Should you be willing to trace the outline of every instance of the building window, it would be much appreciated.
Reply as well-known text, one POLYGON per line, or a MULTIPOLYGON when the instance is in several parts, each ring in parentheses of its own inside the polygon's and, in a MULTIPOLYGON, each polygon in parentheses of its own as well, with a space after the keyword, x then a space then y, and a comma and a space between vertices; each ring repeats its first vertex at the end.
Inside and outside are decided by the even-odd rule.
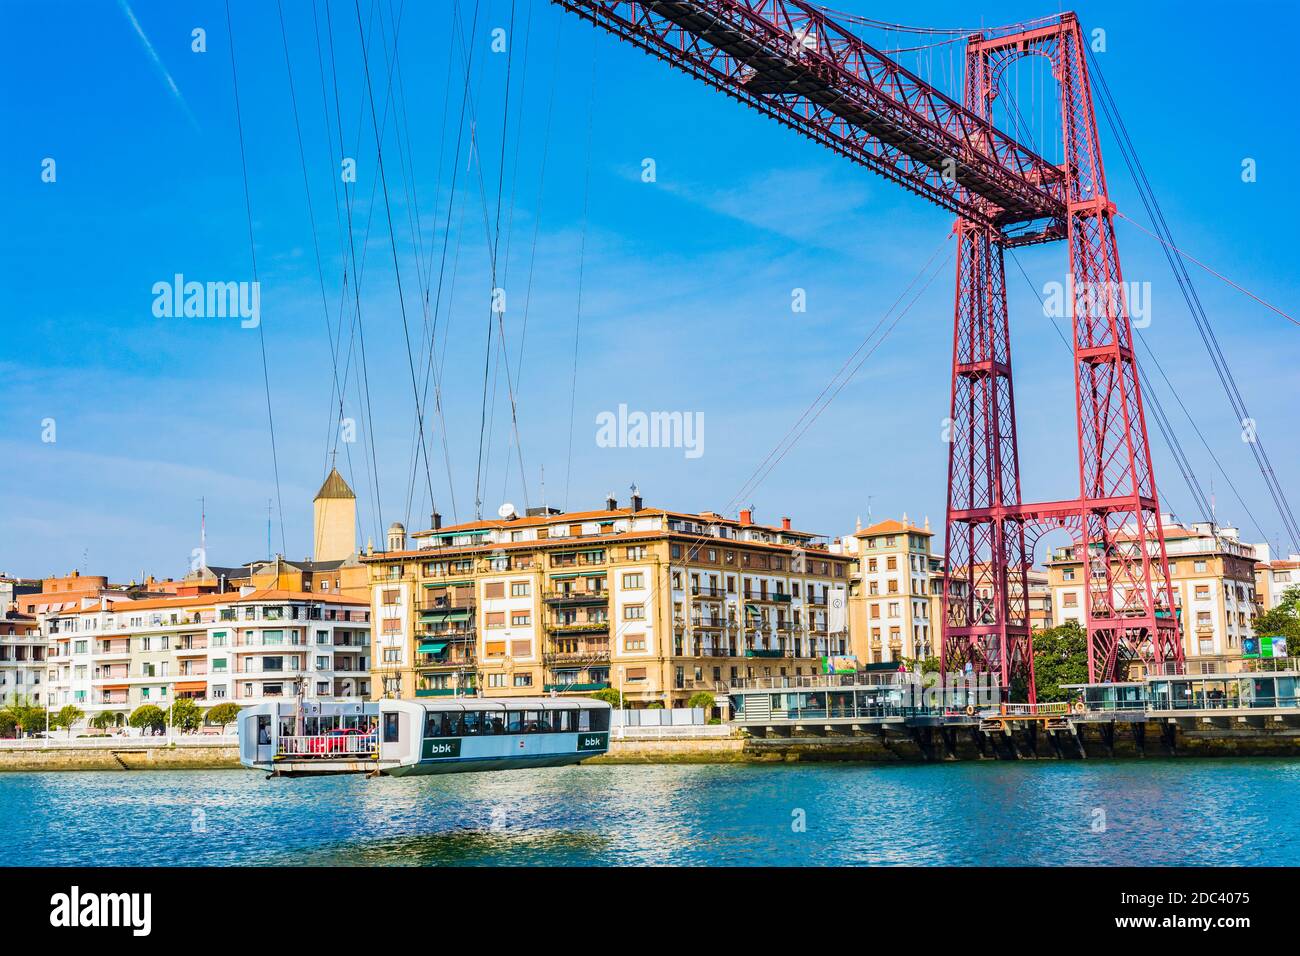
POLYGON ((526 597, 530 595, 530 583, 526 581, 511 582, 511 597, 526 597))
POLYGON ((518 687, 531 687, 533 684, 533 675, 529 673, 514 675, 513 686, 518 687))
POLYGON ((644 605, 627 605, 624 607, 623 620, 645 620, 645 609, 644 605))
POLYGON ((497 628, 505 626, 505 612, 485 612, 485 626, 489 628, 497 628))
POLYGON ((644 589, 644 574, 639 573, 625 573, 622 577, 622 587, 625 589, 644 589))

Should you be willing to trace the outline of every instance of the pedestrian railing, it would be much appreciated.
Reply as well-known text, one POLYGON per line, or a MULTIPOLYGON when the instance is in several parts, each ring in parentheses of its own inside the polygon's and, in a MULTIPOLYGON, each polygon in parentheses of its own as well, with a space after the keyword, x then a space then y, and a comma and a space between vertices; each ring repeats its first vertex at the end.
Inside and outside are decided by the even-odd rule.
POLYGON ((377 749, 377 735, 346 735, 281 736, 277 740, 277 756, 285 757, 327 758, 350 755, 373 756, 377 749))

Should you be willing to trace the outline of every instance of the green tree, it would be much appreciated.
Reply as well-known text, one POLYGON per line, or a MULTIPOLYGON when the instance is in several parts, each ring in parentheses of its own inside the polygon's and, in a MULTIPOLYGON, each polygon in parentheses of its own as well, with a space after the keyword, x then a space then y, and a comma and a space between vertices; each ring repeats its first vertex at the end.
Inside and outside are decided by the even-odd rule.
MULTIPOLYGON (((1033 636, 1035 677, 1038 700, 1044 702, 1065 701, 1077 696, 1077 692, 1063 689, 1060 685, 1070 683, 1086 683, 1088 679, 1086 631, 1076 622, 1071 621, 1059 626, 1035 632, 1033 636)), ((1016 688, 1012 688, 1014 699, 1024 700, 1025 696, 1014 697, 1016 688)))
POLYGON ((1279 604, 1257 616, 1253 623, 1254 633, 1260 637, 1284 635, 1288 641, 1288 653, 1292 656, 1300 656, 1300 585, 1293 585, 1284 592, 1279 604))
POLYGON ((614 688, 605 688, 591 693, 588 696, 592 699, 603 701, 618 709, 622 703, 621 696, 619 690, 614 688))
POLYGON ((14 736, 17 730, 17 720, 14 714, 7 708, 0 709, 0 738, 6 738, 14 736))
POLYGON ((221 726, 223 734, 227 726, 236 720, 241 709, 238 705, 232 702, 226 702, 212 707, 207 713, 206 718, 208 723, 221 726))
POLYGON ((188 732, 196 730, 202 725, 204 717, 203 711, 191 698, 176 698, 168 711, 168 722, 175 728, 188 732))
POLYGON ((154 704, 144 704, 137 708, 128 719, 128 724, 132 727, 139 729, 149 728, 155 730, 166 726, 166 713, 154 704))
POLYGON ((931 656, 923 658, 903 658, 901 662, 905 665, 908 671, 914 671, 919 662, 921 673, 939 673, 941 669, 941 662, 939 657, 935 656, 931 656))
POLYGON ((700 691, 691 696, 687 702, 688 708, 701 708, 707 711, 711 712, 715 705, 716 699, 712 693, 705 691, 700 691))
POLYGON ((108 711, 101 711, 92 716, 88 723, 91 728, 102 731, 117 726, 120 715, 116 713, 108 711))
POLYGON ((47 725, 47 715, 44 708, 31 703, 27 698, 17 697, 6 706, 4 711, 13 720, 13 725, 25 735, 29 735, 46 730, 47 725))
POLYGON ((67 732, 67 736, 70 737, 73 726, 81 720, 85 715, 83 710, 73 704, 68 704, 50 717, 50 726, 56 728, 64 728, 67 732))

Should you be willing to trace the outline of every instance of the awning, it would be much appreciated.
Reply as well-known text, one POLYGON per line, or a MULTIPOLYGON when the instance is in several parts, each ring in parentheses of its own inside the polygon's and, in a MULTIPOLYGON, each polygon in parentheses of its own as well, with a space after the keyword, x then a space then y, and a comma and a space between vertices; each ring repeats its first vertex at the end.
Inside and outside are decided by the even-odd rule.
POLYGON ((423 618, 435 618, 439 621, 456 622, 463 622, 468 621, 472 612, 466 609, 436 609, 421 612, 423 618))
POLYGON ((103 691, 129 690, 129 684, 109 684, 107 685, 103 685, 100 689, 103 691))
POLYGON ((423 586, 427 588, 441 588, 450 587, 469 586, 473 584, 472 580, 456 580, 458 581, 440 582, 425 582, 423 586))
POLYGON ((577 578, 581 576, 579 573, 564 573, 560 574, 554 574, 550 575, 552 580, 568 580, 577 578))
POLYGON ((189 681, 187 682, 177 682, 174 689, 178 692, 207 691, 207 681, 189 681))
POLYGON ((418 646, 418 652, 424 654, 439 654, 447 647, 448 641, 432 641, 423 643, 418 646))

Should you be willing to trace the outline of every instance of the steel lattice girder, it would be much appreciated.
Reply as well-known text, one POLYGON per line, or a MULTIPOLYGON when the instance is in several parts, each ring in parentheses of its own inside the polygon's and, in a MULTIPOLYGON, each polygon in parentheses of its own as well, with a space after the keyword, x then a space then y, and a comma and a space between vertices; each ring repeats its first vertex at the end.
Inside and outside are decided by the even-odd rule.
POLYGON ((747 104, 965 218, 989 225, 1025 227, 1007 241, 1019 244, 1064 238, 1066 210, 1061 170, 836 23, 825 11, 804 0, 554 0, 554 2, 747 104))

